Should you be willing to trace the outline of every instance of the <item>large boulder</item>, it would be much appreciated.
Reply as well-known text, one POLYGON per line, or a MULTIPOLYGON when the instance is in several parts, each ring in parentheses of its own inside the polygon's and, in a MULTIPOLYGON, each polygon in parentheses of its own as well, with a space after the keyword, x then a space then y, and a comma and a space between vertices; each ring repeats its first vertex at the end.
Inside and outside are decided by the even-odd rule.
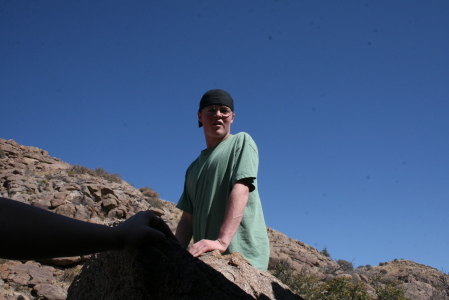
POLYGON ((97 255, 85 263, 81 272, 69 288, 67 300, 92 299, 221 299, 303 299, 294 294, 276 278, 269 273, 261 271, 253 267, 238 253, 223 256, 217 252, 206 253, 199 259, 194 257, 176 243, 170 240, 166 241, 150 248, 139 250, 116 252, 106 252, 97 255))

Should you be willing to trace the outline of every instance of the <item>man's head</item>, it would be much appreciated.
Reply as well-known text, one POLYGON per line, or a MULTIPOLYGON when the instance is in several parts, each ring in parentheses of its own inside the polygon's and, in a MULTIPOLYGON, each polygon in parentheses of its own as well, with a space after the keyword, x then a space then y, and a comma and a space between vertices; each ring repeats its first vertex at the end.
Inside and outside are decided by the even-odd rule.
POLYGON ((205 93, 201 99, 198 114, 199 127, 203 127, 207 146, 210 148, 227 138, 230 134, 230 127, 234 120, 235 113, 233 112, 234 106, 232 97, 226 91, 215 89, 217 90, 211 90, 205 93))
MULTIPOLYGON (((223 90, 219 89, 213 89, 215 90, 210 90, 205 93, 202 97, 200 101, 199 108, 198 112, 201 112, 205 107, 213 105, 222 106, 226 106, 230 108, 233 113, 234 109, 234 105, 233 100, 229 93, 223 90)), ((199 120, 199 127, 200 127, 204 126, 203 125, 199 120)))

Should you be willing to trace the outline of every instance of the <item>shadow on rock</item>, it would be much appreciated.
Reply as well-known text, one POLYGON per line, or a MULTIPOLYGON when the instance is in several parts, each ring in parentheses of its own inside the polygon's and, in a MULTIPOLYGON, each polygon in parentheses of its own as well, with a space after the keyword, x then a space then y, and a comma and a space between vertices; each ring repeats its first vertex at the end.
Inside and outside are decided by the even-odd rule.
POLYGON ((150 248, 138 250, 100 253, 85 263, 81 272, 73 282, 68 291, 68 300, 81 299, 303 299, 294 294, 276 278, 267 272, 263 272, 253 267, 237 253, 223 256, 216 252, 209 253, 201 257, 201 259, 195 258, 187 251, 171 240, 166 241, 150 248))

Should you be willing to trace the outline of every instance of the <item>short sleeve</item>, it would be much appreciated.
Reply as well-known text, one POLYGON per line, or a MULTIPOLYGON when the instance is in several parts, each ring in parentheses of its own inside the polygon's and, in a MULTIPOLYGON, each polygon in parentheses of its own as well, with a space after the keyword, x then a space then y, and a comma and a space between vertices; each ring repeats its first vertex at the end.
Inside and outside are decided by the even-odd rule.
POLYGON ((250 191, 253 191, 255 188, 254 181, 256 180, 257 176, 259 160, 257 146, 253 140, 248 134, 244 133, 241 138, 237 146, 235 154, 235 162, 233 176, 232 180, 232 184, 234 184, 238 181, 243 179, 247 179, 250 186, 250 191))
POLYGON ((192 203, 189 198, 186 188, 186 181, 184 184, 184 189, 182 194, 176 206, 179 209, 188 213, 193 214, 193 208, 192 203))

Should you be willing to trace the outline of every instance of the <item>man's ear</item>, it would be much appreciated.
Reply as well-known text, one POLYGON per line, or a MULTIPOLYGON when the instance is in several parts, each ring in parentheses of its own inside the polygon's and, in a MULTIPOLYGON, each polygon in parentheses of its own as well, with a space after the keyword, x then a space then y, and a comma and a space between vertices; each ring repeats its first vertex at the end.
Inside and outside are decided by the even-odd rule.
POLYGON ((198 121, 202 123, 201 116, 201 112, 197 112, 198 120, 198 121))

